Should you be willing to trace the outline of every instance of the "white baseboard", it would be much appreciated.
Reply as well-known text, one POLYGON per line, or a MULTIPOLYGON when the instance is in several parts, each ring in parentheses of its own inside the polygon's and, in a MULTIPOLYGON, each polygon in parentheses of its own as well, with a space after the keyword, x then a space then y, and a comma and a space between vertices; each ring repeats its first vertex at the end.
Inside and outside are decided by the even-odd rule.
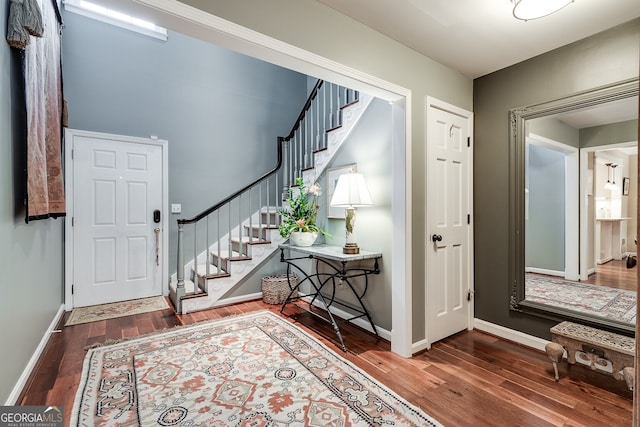
POLYGON ((53 333, 57 325, 64 314, 64 304, 62 304, 43 336, 40 342, 11 392, 5 403, 6 406, 10 406, 15 405, 32 372, 41 356, 50 337, 51 333, 53 333))
POLYGON ((609 256, 602 259, 596 259, 596 264, 604 264, 614 259, 613 258, 612 256, 611 256, 609 256))
POLYGON ((419 352, 421 351, 430 349, 430 347, 428 344, 426 339, 424 339, 419 341, 412 344, 411 350, 411 354, 414 355, 419 352))
POLYGON ((550 270, 546 269, 531 267, 526 267, 524 272, 531 273, 541 274, 545 275, 563 277, 564 279, 565 273, 566 272, 562 271, 550 270))
MULTIPOLYGON (((262 298, 262 292, 251 294, 237 297, 227 298, 223 300, 219 300, 213 307, 217 307, 255 300, 262 298)), ((363 318, 358 318, 349 322, 359 327, 375 334, 369 322, 363 318)), ((352 317, 353 315, 339 308, 333 307, 331 308, 332 314, 342 318, 352 317)), ((380 337, 391 342, 391 332, 380 327, 376 324, 376 328, 380 337)), ((316 300, 313 305, 324 310, 324 308, 321 303, 316 300)), ((310 303, 310 298, 304 297, 300 298, 310 303)))
POLYGON ((215 304, 207 308, 212 308, 224 306, 229 305, 261 299, 263 293, 259 292, 257 293, 249 294, 236 297, 232 297, 220 300, 218 300, 215 304))
POLYGON ((551 341, 549 341, 511 329, 476 318, 474 321, 474 328, 488 333, 520 344, 541 351, 545 351, 545 345, 551 341))
MULTIPOLYGON (((500 337, 537 350, 544 351, 546 345, 549 341, 514 330, 495 324, 479 319, 475 318, 473 324, 475 329, 500 337)), ((426 338, 417 342, 413 343, 411 349, 413 355, 421 351, 430 349, 430 347, 427 343, 426 338)))
MULTIPOLYGON (((367 319, 363 318, 359 318, 349 321, 351 323, 374 334, 375 334, 370 324, 367 319)), ((331 310, 332 314, 345 319, 353 316, 353 314, 336 307, 332 306, 331 310)), ((379 336, 387 341, 391 341, 391 332, 382 328, 377 325, 375 325, 379 336)), ((323 305, 316 300, 313 305, 321 309, 324 309, 323 305)), ((303 300, 309 302, 310 298, 304 296, 303 300)))

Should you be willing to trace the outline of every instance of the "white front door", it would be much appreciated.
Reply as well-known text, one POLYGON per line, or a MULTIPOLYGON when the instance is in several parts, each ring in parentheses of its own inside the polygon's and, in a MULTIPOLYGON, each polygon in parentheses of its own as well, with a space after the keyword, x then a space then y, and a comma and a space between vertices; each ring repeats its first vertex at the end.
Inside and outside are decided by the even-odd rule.
POLYGON ((162 258, 163 208, 163 148, 156 141, 97 134, 80 135, 72 136, 67 142, 72 144, 73 180, 72 202, 73 206, 73 305, 77 307, 158 295, 162 294, 162 258))
POLYGON ((427 346, 434 342, 471 327, 471 299, 472 295, 471 264, 471 180, 472 158, 470 144, 472 116, 473 114, 428 97, 427 114, 427 158, 426 163, 427 177, 426 196, 427 210, 426 317, 427 346))

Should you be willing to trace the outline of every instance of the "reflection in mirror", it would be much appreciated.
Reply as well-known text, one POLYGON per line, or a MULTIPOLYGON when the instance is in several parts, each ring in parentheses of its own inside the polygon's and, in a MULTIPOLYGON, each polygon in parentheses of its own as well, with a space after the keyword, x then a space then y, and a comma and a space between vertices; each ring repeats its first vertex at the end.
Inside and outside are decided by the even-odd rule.
POLYGON ((511 111, 511 227, 511 309, 560 318, 568 318, 627 332, 634 332, 637 294, 637 233, 637 177, 638 81, 634 80, 582 93, 563 99, 511 111))

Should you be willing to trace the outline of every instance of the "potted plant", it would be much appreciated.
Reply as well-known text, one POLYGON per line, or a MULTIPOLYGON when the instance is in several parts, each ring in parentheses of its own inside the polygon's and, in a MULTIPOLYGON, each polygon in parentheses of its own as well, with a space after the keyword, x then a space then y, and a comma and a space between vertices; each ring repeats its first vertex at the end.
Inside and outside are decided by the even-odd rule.
POLYGON ((316 223, 316 219, 319 207, 317 201, 321 193, 321 187, 316 183, 307 189, 302 178, 296 178, 296 188, 290 188, 287 200, 288 208, 283 208, 278 211, 283 218, 279 226, 279 233, 284 238, 289 238, 292 243, 298 246, 310 246, 316 241, 319 232, 330 238, 331 237, 328 233, 321 229, 316 223))

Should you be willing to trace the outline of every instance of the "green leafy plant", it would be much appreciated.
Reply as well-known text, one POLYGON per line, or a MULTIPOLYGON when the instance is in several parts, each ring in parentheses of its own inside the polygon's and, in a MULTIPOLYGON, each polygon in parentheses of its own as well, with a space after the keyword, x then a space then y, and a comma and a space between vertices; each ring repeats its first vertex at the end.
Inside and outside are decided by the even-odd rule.
POLYGON ((289 193, 286 201, 289 207, 277 210, 283 218, 279 226, 279 233, 283 238, 287 238, 294 232, 319 232, 328 237, 332 237, 315 223, 319 207, 317 202, 318 198, 321 194, 321 187, 316 183, 307 189, 301 177, 296 179, 296 188, 289 188, 289 193))

